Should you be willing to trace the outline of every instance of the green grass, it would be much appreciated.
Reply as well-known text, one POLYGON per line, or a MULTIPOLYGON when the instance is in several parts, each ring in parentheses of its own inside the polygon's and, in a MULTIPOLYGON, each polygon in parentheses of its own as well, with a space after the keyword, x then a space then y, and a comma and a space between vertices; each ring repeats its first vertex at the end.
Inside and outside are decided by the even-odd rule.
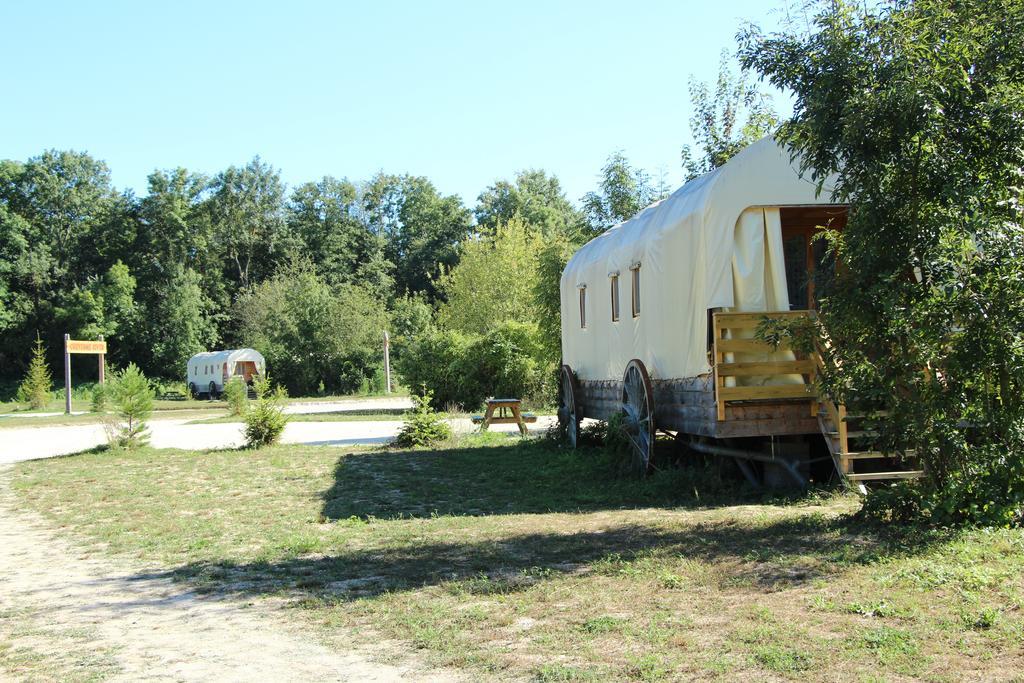
MULTIPOLYGON (((31 426, 66 426, 96 424, 102 421, 104 415, 97 413, 87 413, 76 415, 59 415, 36 417, 14 413, 0 416, 0 429, 31 426)), ((227 409, 222 405, 213 405, 206 408, 190 408, 154 410, 151 420, 200 418, 209 415, 213 412, 223 412, 227 409)), ((194 420, 194 422, 200 422, 205 420, 194 420)))
POLYGON ((381 634, 422 650, 436 663, 467 668, 478 675, 557 681, 717 679, 726 680, 1008 680, 1024 666, 1024 531, 932 532, 866 526, 853 516, 858 500, 838 493, 770 499, 699 467, 666 471, 642 481, 618 478, 604 455, 589 448, 574 452, 499 434, 484 434, 436 451, 350 450, 291 446, 252 451, 101 453, 18 464, 13 484, 23 502, 108 552, 163 564, 168 574, 210 592, 282 598, 294 608, 287 612, 323 640, 354 633, 381 634))

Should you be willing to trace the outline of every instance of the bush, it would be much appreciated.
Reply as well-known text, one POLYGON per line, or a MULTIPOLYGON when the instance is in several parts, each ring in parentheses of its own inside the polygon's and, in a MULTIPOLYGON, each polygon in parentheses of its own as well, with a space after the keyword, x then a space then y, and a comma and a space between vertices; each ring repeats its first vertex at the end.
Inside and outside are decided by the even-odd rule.
POLYGON ((113 380, 107 391, 115 409, 116 418, 106 424, 108 440, 112 446, 131 449, 144 445, 148 440, 146 419, 151 415, 153 408, 154 393, 143 373, 134 363, 130 363, 125 370, 113 376, 113 380))
POLYGON ((94 413, 102 413, 106 411, 109 394, 108 386, 104 384, 96 384, 92 389, 90 397, 90 411, 94 413))
POLYGON ((464 376, 464 360, 473 338, 458 332, 450 331, 430 331, 411 343, 397 361, 397 369, 400 373, 406 386, 413 387, 425 386, 433 396, 433 401, 438 405, 455 404, 477 406, 482 398, 480 391, 470 383, 472 378, 464 376))
POLYGON ((403 355, 398 368, 407 386, 425 386, 439 405, 457 404, 472 410, 490 396, 523 398, 536 402, 553 403, 557 385, 550 363, 546 361, 538 327, 534 324, 510 322, 500 324, 485 336, 466 335, 452 330, 428 333, 410 345, 403 355))
POLYGON ((248 388, 244 380, 240 377, 233 377, 224 385, 224 399, 228 405, 230 415, 235 416, 243 415, 246 411, 248 400, 248 388))
POLYGON ((444 420, 446 416, 442 413, 435 412, 431 407, 432 394, 425 390, 423 396, 412 396, 414 407, 412 411, 406 413, 403 425, 394 443, 400 447, 407 448, 421 446, 429 446, 452 437, 452 431, 450 427, 444 420))
POLYGON ((254 448, 274 444, 280 439, 288 419, 284 412, 285 402, 287 398, 287 393, 284 388, 279 386, 272 390, 269 376, 264 376, 254 381, 254 388, 257 398, 245 415, 245 435, 247 447, 254 448))
POLYGON ((47 407, 51 398, 52 380, 50 372, 46 363, 45 350, 40 338, 37 336, 32 358, 26 375, 17 392, 17 398, 19 402, 28 404, 32 410, 41 410, 47 407))

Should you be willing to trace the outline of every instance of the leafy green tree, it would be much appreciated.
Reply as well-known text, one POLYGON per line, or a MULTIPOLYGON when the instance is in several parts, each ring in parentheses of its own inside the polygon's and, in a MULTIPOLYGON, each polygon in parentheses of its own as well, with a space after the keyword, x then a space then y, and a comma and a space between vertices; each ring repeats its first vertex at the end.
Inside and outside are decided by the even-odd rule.
POLYGON ((357 390, 364 380, 372 379, 382 360, 382 337, 387 320, 384 304, 360 286, 352 285, 330 286, 308 262, 296 261, 288 264, 276 275, 244 291, 235 306, 234 313, 240 341, 246 345, 259 349, 267 359, 268 365, 292 393, 305 394, 316 392, 321 383, 328 392, 350 393, 357 390))
POLYGON ((213 311, 214 304, 206 297, 201 286, 202 278, 195 271, 178 267, 166 281, 155 288, 155 302, 146 315, 147 324, 143 335, 152 371, 164 377, 184 378, 188 359, 197 353, 212 349, 219 339, 218 326, 221 319, 213 311))
POLYGON ((442 326, 468 333, 484 334, 497 324, 509 320, 525 322, 536 319, 532 285, 536 281, 538 257, 543 245, 543 237, 529 229, 521 218, 515 217, 508 223, 497 227, 493 237, 475 237, 464 240, 458 265, 440 278, 439 287, 446 300, 439 309, 438 318, 442 326))
POLYGON ((562 356, 561 343, 561 277, 569 260, 581 244, 565 236, 556 236, 545 241, 537 255, 536 273, 532 282, 532 296, 536 322, 539 327, 547 359, 552 362, 559 363, 562 356))
POLYGON ((119 330, 128 330, 135 321, 136 310, 134 296, 136 281, 125 264, 118 261, 101 277, 92 277, 85 286, 75 288, 66 298, 63 305, 57 309, 57 318, 72 335, 92 339, 102 335, 108 338, 117 334, 119 330))
POLYGON ((238 287, 243 288, 271 273, 276 258, 283 255, 293 243, 289 239, 285 217, 285 188, 277 170, 256 157, 244 167, 231 167, 217 175, 210 186, 212 194, 206 203, 212 222, 214 237, 225 250, 226 265, 231 272, 238 287))
POLYGON ((514 181, 498 181, 480 194, 474 214, 482 233, 493 234, 499 226, 507 224, 517 216, 533 229, 546 236, 578 231, 582 217, 565 195, 557 178, 546 174, 543 170, 525 170, 516 174, 514 181))
POLYGON ((450 269, 458 261, 458 245, 471 231, 471 215, 457 196, 442 196, 427 178, 379 174, 368 183, 363 192, 362 203, 363 216, 369 229, 385 241, 385 259, 395 266, 395 287, 398 294, 422 292, 433 298, 436 294, 435 280, 439 277, 442 268, 450 269))
POLYGON ((458 405, 470 410, 477 409, 488 396, 510 396, 526 398, 547 405, 554 399, 553 390, 554 365, 546 359, 539 328, 536 324, 507 321, 493 327, 486 335, 467 334, 452 330, 439 330, 428 332, 413 341, 398 362, 398 368, 407 386, 423 387, 432 393, 435 406, 458 405))
POLYGON ((0 296, 4 297, 2 317, 10 321, 0 344, 16 367, 26 360, 30 341, 37 329, 48 336, 56 336, 56 310, 65 305, 77 287, 84 287, 91 276, 102 273, 115 262, 118 254, 130 252, 133 233, 129 199, 114 192, 106 165, 83 153, 48 151, 23 163, 3 162, 0 166, 0 243, 4 265, 0 267, 0 296))
POLYGON ((824 291, 820 308, 822 331, 831 341, 824 387, 840 401, 879 420, 882 447, 915 452, 925 467, 925 479, 870 496, 868 504, 895 516, 916 516, 939 524, 964 522, 1002 525, 1024 521, 1024 217, 1024 78, 1024 5, 1016 0, 915 0, 869 7, 838 0, 819 3, 811 31, 765 35, 752 26, 741 35, 741 61, 794 95, 794 116, 783 124, 779 136, 799 155, 805 172, 821 184, 834 173, 833 201, 850 204, 848 225, 842 232, 826 231, 844 264, 824 291))
POLYGON ((288 209, 289 230, 302 241, 305 255, 309 256, 327 281, 333 284, 349 284, 360 283, 381 296, 389 296, 394 283, 392 275, 394 268, 385 255, 385 242, 381 237, 370 230, 361 218, 358 190, 350 181, 326 177, 317 183, 306 183, 298 187, 292 194, 288 209))
POLYGON ((153 270, 155 276, 181 265, 201 270, 215 262, 207 258, 219 256, 218 245, 214 237, 209 214, 203 208, 210 191, 210 179, 180 167, 172 170, 154 172, 148 176, 148 194, 140 200, 139 214, 140 218, 139 245, 144 253, 144 260, 149 266, 145 271, 153 270))
POLYGON ((113 376, 108 390, 111 401, 115 409, 116 419, 109 425, 108 440, 112 446, 131 449, 145 445, 149 439, 147 421, 153 410, 154 392, 144 374, 134 363, 130 363, 123 371, 113 376))
POLYGON ((720 167, 744 147, 766 136, 777 127, 779 120, 772 106, 770 97, 761 91, 756 84, 750 82, 750 73, 742 68, 737 76, 730 67, 729 51, 722 51, 718 77, 713 90, 709 84, 697 80, 691 76, 689 90, 693 110, 690 120, 690 129, 698 151, 684 144, 681 155, 687 181, 720 167))
POLYGON ((616 152, 610 155, 602 170, 598 190, 587 193, 582 200, 584 216, 592 232, 599 232, 631 218, 648 205, 666 196, 666 189, 654 183, 645 171, 632 167, 622 152, 616 152))
POLYGON ((255 379, 253 386, 257 397, 250 409, 244 414, 246 446, 250 448, 264 447, 279 442, 289 418, 284 412, 288 393, 280 386, 272 388, 269 375, 255 379))
POLYGON ((389 315, 389 331, 391 340, 392 356, 395 360, 403 353, 405 348, 413 341, 434 328, 434 310, 422 295, 395 297, 389 315))
POLYGON ((31 360, 25 377, 18 390, 19 401, 27 403, 32 410, 41 410, 47 407, 51 398, 52 386, 52 377, 46 361, 46 352, 41 339, 37 337, 31 360))

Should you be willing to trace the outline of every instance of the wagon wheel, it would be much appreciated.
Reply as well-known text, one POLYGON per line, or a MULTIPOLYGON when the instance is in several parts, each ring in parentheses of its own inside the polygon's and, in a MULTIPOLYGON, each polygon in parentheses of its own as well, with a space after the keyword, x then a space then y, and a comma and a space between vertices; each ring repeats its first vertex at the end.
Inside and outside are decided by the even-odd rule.
POLYGON ((650 469, 655 437, 654 402, 652 384, 648 373, 642 361, 633 358, 628 364, 623 377, 622 402, 622 409, 624 416, 624 427, 633 449, 633 469, 640 474, 646 474, 650 469))
POLYGON ((559 424, 564 427, 567 440, 572 448, 576 448, 578 440, 580 421, 577 399, 578 393, 578 387, 574 373, 568 365, 562 365, 560 373, 560 385, 558 415, 559 424))

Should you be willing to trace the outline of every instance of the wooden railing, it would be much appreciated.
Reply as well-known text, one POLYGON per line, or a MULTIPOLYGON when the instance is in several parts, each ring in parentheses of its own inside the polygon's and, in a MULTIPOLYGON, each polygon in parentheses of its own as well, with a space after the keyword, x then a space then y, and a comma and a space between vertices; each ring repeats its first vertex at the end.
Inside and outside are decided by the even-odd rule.
MULTIPOLYGON (((718 421, 726 421, 726 403, 733 401, 789 399, 803 398, 816 399, 816 390, 813 380, 818 368, 814 358, 797 358, 793 360, 737 361, 728 358, 728 354, 743 353, 774 353, 793 351, 789 345, 783 343, 776 347, 769 343, 752 338, 754 331, 766 318, 775 319, 805 318, 813 314, 808 311, 781 311, 775 312, 741 313, 713 313, 713 362, 718 421), (727 386, 727 378, 780 376, 783 375, 801 375, 805 379, 803 384, 780 384, 749 386, 727 386)), ((812 414, 817 414, 817 403, 812 399, 811 406, 812 414)))

